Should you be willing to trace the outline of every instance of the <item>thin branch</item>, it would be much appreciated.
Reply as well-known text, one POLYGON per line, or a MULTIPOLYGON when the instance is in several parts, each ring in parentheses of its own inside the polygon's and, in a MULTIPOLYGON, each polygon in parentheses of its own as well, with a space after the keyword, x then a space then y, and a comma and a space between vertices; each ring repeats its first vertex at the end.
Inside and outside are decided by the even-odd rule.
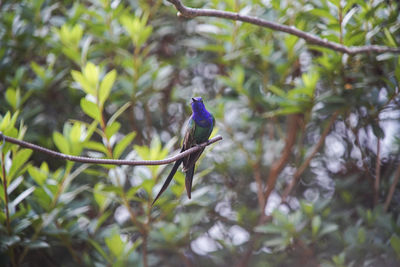
POLYGON ((400 165, 399 165, 395 173, 395 177, 391 186, 390 185, 390 189, 384 205, 384 209, 386 212, 388 208, 392 199, 393 195, 400 178, 400 165))
POLYGON ((360 46, 354 46, 350 47, 323 39, 312 34, 302 31, 293 26, 288 26, 254 17, 232 12, 209 9, 190 8, 182 4, 181 0, 166 0, 171 3, 172 3, 179 12, 177 15, 189 18, 201 16, 211 17, 215 17, 234 20, 237 21, 241 21, 268 28, 278 31, 285 32, 303 39, 308 43, 328 48, 340 52, 351 54, 368 53, 372 52, 377 53, 386 53, 384 52, 400 53, 400 48, 391 47, 374 45, 360 46))
POLYGON ((174 162, 191 154, 209 145, 218 141, 222 140, 222 136, 217 136, 203 143, 193 147, 172 157, 166 159, 160 160, 126 160, 104 159, 92 158, 88 157, 74 156, 65 154, 58 152, 24 141, 20 140, 7 136, 0 132, 0 139, 20 146, 37 151, 51 155, 51 156, 71 161, 85 163, 103 164, 118 165, 129 165, 133 166, 146 165, 163 165, 168 164, 174 162))
POLYGON ((376 170, 374 187, 374 205, 377 205, 379 200, 379 195, 380 177, 380 164, 381 166, 380 159, 380 140, 381 139, 377 138, 377 147, 376 170))
POLYGON ((339 113, 340 112, 335 112, 333 116, 331 118, 328 125, 323 132, 318 142, 314 147, 312 152, 294 174, 293 178, 288 186, 286 187, 282 196, 282 202, 285 202, 287 197, 288 197, 300 178, 301 175, 309 165, 312 159, 319 150, 323 143, 324 143, 325 139, 329 132, 339 113))
MULTIPOLYGON (((276 182, 279 175, 287 163, 292 152, 292 149, 295 143, 298 130, 299 116, 301 116, 297 114, 295 114, 288 117, 288 125, 287 134, 285 142, 285 146, 282 153, 280 158, 272 164, 270 172, 268 177, 267 186, 264 195, 264 202, 262 208, 264 211, 268 201, 269 197, 275 187, 276 182)), ((262 213, 260 221, 264 221, 265 213, 262 213)))

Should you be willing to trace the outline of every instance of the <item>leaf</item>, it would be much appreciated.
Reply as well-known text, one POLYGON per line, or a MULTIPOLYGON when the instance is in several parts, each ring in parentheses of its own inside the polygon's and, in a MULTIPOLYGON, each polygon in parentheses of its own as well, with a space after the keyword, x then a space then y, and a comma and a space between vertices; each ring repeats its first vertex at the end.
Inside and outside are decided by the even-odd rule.
POLYGON ((27 245, 28 248, 31 249, 50 248, 48 247, 50 247, 48 243, 44 241, 38 240, 34 240, 36 241, 29 241, 29 243, 27 245))
POLYGON ((282 228, 274 224, 267 224, 269 225, 265 225, 257 226, 255 229, 256 232, 259 232, 267 234, 279 234, 283 232, 282 228))
POLYGON ((12 108, 16 109, 18 107, 19 103, 19 90, 14 90, 13 88, 9 88, 6 90, 5 97, 7 101, 10 105, 12 108))
POLYGON ((110 193, 103 192, 104 184, 100 183, 97 183, 94 188, 93 192, 95 201, 100 208, 100 211, 103 212, 111 202, 111 198, 109 197, 110 193))
POLYGON ((46 180, 47 176, 45 173, 44 173, 39 169, 33 166, 29 166, 28 168, 28 172, 29 174, 35 182, 39 185, 43 185, 46 180))
POLYGON ((396 235, 395 234, 391 237, 390 242, 390 243, 398 258, 400 259, 400 238, 396 235))
POLYGON ((9 110, 3 118, 2 117, 2 122, 0 124, 0 131, 3 131, 9 126, 11 115, 9 110))
POLYGON ((79 122, 75 122, 71 130, 69 135, 69 139, 74 143, 79 143, 81 136, 81 124, 79 122))
POLYGON ((113 71, 108 72, 102 81, 100 86, 99 95, 99 105, 102 106, 103 106, 111 91, 111 89, 115 81, 117 74, 115 70, 111 70, 113 71))
POLYGON ((116 231, 113 232, 115 233, 111 236, 105 238, 105 242, 107 246, 110 250, 113 255, 117 257, 120 256, 123 252, 124 248, 124 244, 121 238, 119 233, 116 231))
POLYGON ((15 207, 22 201, 32 193, 35 189, 35 187, 33 186, 29 188, 24 191, 20 194, 19 194, 17 198, 16 197, 12 203, 13 206, 15 207))
POLYGON ((377 138, 382 139, 385 137, 385 134, 383 130, 380 126, 380 125, 376 123, 372 123, 374 124, 371 124, 372 129, 374 134, 377 138))
POLYGON ((131 106, 131 102, 128 102, 126 103, 117 110, 111 117, 107 123, 109 125, 113 123, 125 110, 131 106))
POLYGON ((108 139, 109 139, 116 133, 117 133, 120 128, 121 124, 120 123, 115 121, 111 125, 107 125, 106 130, 105 128, 105 133, 108 139))
POLYGON ((37 62, 32 61, 31 63, 31 67, 33 71, 34 71, 36 75, 40 77, 40 78, 44 80, 46 77, 46 73, 45 69, 36 63, 37 62))
POLYGON ((16 155, 14 157, 12 163, 12 165, 8 174, 11 179, 10 180, 17 174, 17 172, 21 167, 23 165, 27 162, 32 153, 32 150, 28 149, 23 149, 19 151, 18 151, 16 155))
POLYGON ((321 220, 320 216, 314 216, 312 220, 312 224, 311 222, 312 228, 312 236, 316 236, 316 235, 318 232, 321 226, 321 220))
POLYGON ((101 120, 101 116, 100 111, 97 105, 94 103, 84 98, 82 98, 80 102, 81 107, 84 112, 90 117, 96 121, 100 122, 101 120))
POLYGON ((384 29, 384 33, 386 38, 388 41, 389 46, 396 47, 397 47, 397 44, 395 40, 389 30, 385 27, 384 29))
POLYGON ((9 195, 21 184, 24 179, 22 176, 20 176, 18 177, 12 181, 8 187, 7 188, 7 194, 9 195))
POLYGON ((88 62, 85 67, 83 71, 83 74, 85 78, 89 84, 91 88, 94 93, 93 95, 97 98, 98 97, 96 92, 97 92, 98 87, 99 75, 100 71, 99 67, 90 62, 88 62))
POLYGON ((95 150, 101 152, 105 154, 109 153, 108 152, 107 148, 101 143, 93 141, 88 141, 84 143, 84 147, 88 149, 95 150))
POLYGON ((82 74, 83 73, 73 70, 72 69, 71 74, 73 78, 82 88, 84 92, 95 97, 96 97, 96 89, 90 83, 82 74))
POLYGON ((322 236, 338 230, 338 225, 331 223, 329 224, 324 224, 324 227, 323 225, 321 232, 320 230, 319 236, 322 236))
POLYGON ((124 150, 125 150, 135 137, 136 136, 136 132, 131 132, 122 139, 115 147, 113 153, 114 154, 114 158, 118 159, 120 157, 124 150))
POLYGON ((66 154, 70 154, 70 150, 69 143, 65 137, 61 134, 58 132, 54 132, 53 135, 53 140, 56 146, 60 152, 66 154))
POLYGON ((103 257, 105 259, 111 264, 112 260, 110 259, 108 255, 96 241, 92 239, 88 239, 91 244, 103 257))

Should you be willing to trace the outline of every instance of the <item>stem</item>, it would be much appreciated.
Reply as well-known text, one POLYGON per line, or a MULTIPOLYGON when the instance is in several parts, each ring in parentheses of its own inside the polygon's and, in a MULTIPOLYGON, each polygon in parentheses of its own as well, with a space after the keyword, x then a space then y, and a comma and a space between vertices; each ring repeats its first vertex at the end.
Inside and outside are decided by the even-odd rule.
POLYGON ((380 140, 381 139, 377 138, 377 150, 376 167, 376 171, 374 189, 374 205, 377 205, 379 200, 379 194, 380 176, 380 140))
POLYGON ((143 248, 143 252, 142 256, 143 260, 143 266, 146 267, 148 266, 147 253, 147 235, 144 235, 143 238, 143 245, 142 243, 143 248))
POLYGON ((1 156, 2 164, 1 162, 2 167, 3 185, 5 200, 5 205, 6 221, 8 233, 11 234, 11 230, 9 214, 8 204, 9 202, 7 190, 7 183, 5 165, 5 159, 4 154, 2 151, 1 156))
MULTIPOLYGON (((287 135, 285 142, 285 146, 281 154, 282 156, 272 164, 267 183, 267 187, 264 194, 264 198, 265 200, 262 207, 263 211, 267 205, 269 197, 275 187, 276 182, 279 175, 285 166, 292 152, 292 149, 295 143, 298 129, 299 114, 294 114, 289 116, 288 121, 287 135)), ((261 223, 266 218, 265 213, 262 213, 260 219, 261 223)))
POLYGON ((399 165, 395 173, 395 177, 391 186, 390 185, 390 189, 384 205, 384 209, 386 212, 388 208, 393 196, 394 192, 399 181, 400 175, 400 165, 399 165))
MULTIPOLYGON (((11 235, 12 233, 12 228, 11 230, 9 211, 8 206, 9 202, 7 190, 6 167, 5 169, 5 157, 3 151, 1 154, 1 162, 3 181, 3 185, 5 200, 5 205, 6 221, 8 234, 11 235)), ((12 265, 12 266, 16 267, 17 265, 15 260, 13 246, 10 246, 9 252, 12 265)))
POLYGON ((330 129, 335 121, 339 113, 340 112, 335 112, 321 136, 318 142, 314 147, 311 153, 303 163, 298 169, 294 175, 293 178, 288 186, 286 187, 284 192, 282 196, 282 202, 285 202, 287 198, 300 178, 301 175, 309 165, 311 161, 315 155, 321 147, 330 131, 330 129))

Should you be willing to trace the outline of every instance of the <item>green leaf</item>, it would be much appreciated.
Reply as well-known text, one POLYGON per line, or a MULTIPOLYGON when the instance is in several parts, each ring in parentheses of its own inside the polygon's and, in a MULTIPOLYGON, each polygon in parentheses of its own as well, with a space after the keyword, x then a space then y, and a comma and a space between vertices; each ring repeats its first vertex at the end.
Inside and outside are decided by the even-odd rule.
POLYGON ((30 249, 35 249, 48 248, 50 247, 48 243, 44 241, 38 240, 34 240, 36 241, 29 241, 29 242, 26 246, 30 249))
POLYGON ((69 139, 74 143, 78 143, 80 142, 81 134, 81 124, 79 122, 75 122, 71 130, 69 135, 69 139))
POLYGON ((7 181, 10 182, 12 179, 17 173, 17 172, 28 160, 32 153, 32 150, 28 149, 23 149, 19 151, 18 151, 16 155, 14 156, 10 170, 8 175, 10 178, 11 179, 7 181))
POLYGON ((117 133, 120 128, 121 124, 118 122, 114 121, 111 125, 107 125, 106 130, 105 128, 105 133, 108 139, 109 139, 116 133, 117 133))
POLYGON ((254 230, 257 232, 259 232, 267 234, 281 234, 283 231, 282 227, 277 226, 279 225, 271 224, 267 224, 269 225, 265 225, 257 226, 254 230))
POLYGON ((58 132, 54 132, 53 135, 53 140, 56 146, 60 152, 66 154, 70 154, 70 149, 68 140, 61 134, 58 132))
POLYGON ((94 103, 84 98, 82 98, 80 102, 81 107, 85 114, 86 114, 90 117, 96 121, 100 122, 101 120, 101 116, 100 111, 97 105, 94 103))
POLYGON ((33 186, 29 188, 24 191, 20 194, 13 200, 12 205, 15 207, 22 201, 32 193, 35 189, 35 187, 33 186))
POLYGON ((84 92, 95 97, 96 97, 96 87, 93 86, 82 74, 83 73, 73 70, 72 69, 71 74, 73 78, 82 88, 84 92))
POLYGON ((314 216, 312 220, 312 224, 311 222, 312 228, 312 236, 316 236, 316 235, 318 232, 321 226, 321 220, 320 216, 314 216))
POLYGON ((136 134, 135 132, 131 132, 122 139, 115 147, 113 152, 114 156, 114 158, 118 159, 121 155, 123 152, 128 146, 132 141, 135 138, 136 134))
POLYGON ((358 241, 360 244, 364 244, 366 240, 366 232, 364 228, 362 227, 361 226, 358 230, 357 237, 358 241))
POLYGON ((400 238, 395 234, 391 237, 390 242, 390 243, 398 258, 400 259, 400 238))
POLYGON ((17 109, 19 107, 20 99, 20 93, 19 89, 8 88, 6 91, 5 96, 5 97, 7 101, 13 109, 17 109))
POLYGON ((100 183, 97 183, 94 188, 93 194, 94 192, 94 198, 97 204, 100 208, 100 211, 103 212, 111 202, 111 200, 109 197, 110 193, 103 192, 104 184, 100 183))
POLYGON ((389 30, 385 27, 384 29, 384 33, 386 38, 388 41, 389 46, 396 47, 397 47, 397 44, 395 40, 389 30))
POLYGON ((99 105, 102 106, 103 106, 111 91, 111 89, 115 81, 117 74, 115 70, 111 70, 113 71, 108 72, 102 81, 100 86, 99 95, 99 105))
POLYGON ((11 117, 10 111, 9 110, 3 118, 1 123, 0 124, 0 131, 4 131, 5 129, 9 127, 9 125, 11 117))
POLYGON ((97 99, 98 96, 96 92, 97 92, 98 87, 99 75, 100 71, 99 67, 90 62, 88 63, 87 63, 83 71, 83 74, 86 80, 91 87, 93 92, 95 92, 94 95, 97 99))
POLYGON ((105 154, 109 153, 108 152, 107 148, 101 143, 93 141, 88 141, 84 143, 84 147, 88 149, 95 150, 101 152, 105 154))
POLYGON ((320 230, 319 236, 322 236, 338 230, 338 225, 330 223, 331 224, 324 224, 321 231, 320 230))
POLYGON ((29 174, 38 185, 43 185, 47 178, 48 173, 46 173, 43 171, 33 166, 29 166, 28 168, 28 172, 29 174))
POLYGON ((94 248, 102 255, 104 259, 106 259, 108 263, 110 263, 111 266, 112 261, 109 256, 95 240, 91 239, 89 239, 89 241, 94 248))
POLYGON ((33 61, 31 63, 31 67, 33 71, 34 71, 37 76, 39 76, 43 81, 46 77, 46 73, 45 69, 33 61))
POLYGON ((116 231, 112 231, 114 232, 113 235, 110 236, 105 238, 105 242, 107 246, 110 250, 113 255, 117 257, 121 255, 123 252, 124 248, 124 244, 121 238, 119 233, 116 231))

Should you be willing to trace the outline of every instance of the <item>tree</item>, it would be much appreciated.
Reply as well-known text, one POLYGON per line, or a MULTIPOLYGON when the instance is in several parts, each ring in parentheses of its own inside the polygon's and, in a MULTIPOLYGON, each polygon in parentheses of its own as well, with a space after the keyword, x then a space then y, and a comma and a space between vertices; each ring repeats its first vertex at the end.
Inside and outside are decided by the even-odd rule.
POLYGON ((6 136, 30 142, 68 155, 129 160, 158 160, 170 157, 179 147, 181 130, 190 113, 188 102, 193 95, 201 95, 217 120, 216 134, 222 135, 224 140, 205 149, 195 179, 192 200, 186 199, 182 173, 177 173, 174 183, 154 208, 151 202, 169 169, 166 165, 136 166, 91 165, 61 160, 8 142, 2 143, 0 205, 4 213, 0 213, 0 265, 40 265, 197 266, 290 266, 298 263, 308 266, 397 266, 400 260, 400 230, 398 181, 400 176, 398 123, 400 67, 399 52, 399 4, 395 1, 210 1, 168 1, 88 1, 76 2, 26 1, 0 3, 1 50, 0 55, 0 90, 5 94, 0 100, 0 131, 6 136))

